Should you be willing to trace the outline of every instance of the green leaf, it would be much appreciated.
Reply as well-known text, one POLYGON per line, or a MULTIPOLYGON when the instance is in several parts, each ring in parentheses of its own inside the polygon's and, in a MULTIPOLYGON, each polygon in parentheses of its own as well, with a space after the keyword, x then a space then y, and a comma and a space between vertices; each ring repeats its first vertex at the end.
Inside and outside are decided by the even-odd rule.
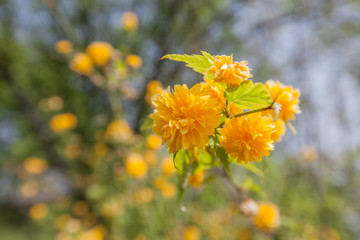
POLYGON ((189 55, 183 54, 185 55, 177 54, 169 54, 162 57, 161 59, 167 59, 165 58, 172 60, 186 63, 186 66, 192 68, 193 70, 202 74, 212 66, 215 59, 213 56, 206 52, 202 51, 202 55, 198 55, 194 54, 193 55, 189 55))
POLYGON ((234 103, 239 107, 243 109, 248 109, 253 110, 270 106, 272 102, 271 96, 270 96, 263 83, 255 83, 254 85, 252 81, 248 81, 235 88, 228 88, 225 93, 225 98, 229 100, 229 103, 234 103))
POLYGON ((148 116, 144 121, 142 125, 141 126, 140 130, 143 132, 151 128, 153 124, 153 119, 148 116))
POLYGON ((184 149, 181 149, 173 155, 174 166, 177 170, 177 173, 180 175, 184 174, 186 170, 187 166, 187 165, 190 161, 190 158, 188 154, 184 149))
POLYGON ((230 176, 230 163, 229 158, 224 149, 225 148, 219 147, 218 147, 216 151, 216 155, 220 160, 220 161, 223 165, 227 175, 230 176))

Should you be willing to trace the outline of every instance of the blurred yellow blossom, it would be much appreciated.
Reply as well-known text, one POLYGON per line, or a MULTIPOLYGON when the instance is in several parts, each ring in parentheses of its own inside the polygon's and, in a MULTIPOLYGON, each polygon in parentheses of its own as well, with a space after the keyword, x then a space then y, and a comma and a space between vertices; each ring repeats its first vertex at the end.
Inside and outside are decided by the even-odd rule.
POLYGON ((201 233, 199 228, 194 225, 189 225, 191 226, 187 226, 184 231, 183 236, 183 240, 199 240, 201 236, 201 233))
POLYGON ((196 188, 198 188, 202 185, 204 178, 204 171, 202 170, 200 170, 192 174, 188 177, 188 184, 196 188))
POLYGON ((161 94, 163 90, 163 86, 162 83, 156 80, 151 80, 147 85, 146 90, 146 94, 145 99, 148 104, 152 106, 153 106, 152 101, 156 96, 156 95, 161 94))
POLYGON ((58 133, 75 128, 77 124, 77 119, 75 115, 71 113, 62 113, 64 114, 59 114, 52 117, 49 123, 51 129, 56 133, 58 133))
POLYGON ((166 182, 162 184, 160 189, 162 193, 165 198, 171 198, 175 196, 176 192, 176 186, 174 184, 167 182, 166 182))
POLYGON ((55 110, 53 111, 59 110, 63 108, 64 103, 63 99, 59 96, 53 96, 49 98, 48 97, 47 103, 50 110, 55 110))
POLYGON ((155 134, 149 134, 151 135, 147 136, 146 140, 147 146, 149 149, 156 150, 161 148, 161 137, 155 134))
POLYGON ((188 150, 198 146, 202 150, 209 141, 208 136, 214 134, 214 128, 220 124, 220 115, 219 115, 216 107, 218 102, 210 97, 206 91, 202 89, 200 84, 197 84, 190 89, 185 85, 175 85, 173 93, 166 91, 153 101, 155 108, 153 112, 150 116, 154 121, 153 132, 161 136, 162 136, 162 143, 167 143, 167 147, 170 153, 175 153, 181 148, 188 150))
POLYGON ((94 154, 97 157, 102 157, 106 156, 106 155, 108 152, 109 151, 107 145, 105 143, 101 142, 97 142, 94 146, 93 148, 94 154))
POLYGON ((113 199, 110 200, 105 202, 101 205, 101 207, 100 211, 102 216, 110 218, 116 215, 120 215, 124 213, 125 209, 123 202, 113 199))
POLYGON ((127 55, 125 59, 126 63, 131 67, 135 69, 137 69, 141 68, 142 64, 142 60, 140 56, 133 54, 129 54, 131 55, 127 55))
POLYGON ((87 54, 83 53, 76 53, 74 57, 70 62, 70 69, 75 72, 87 76, 91 74, 93 69, 93 64, 92 60, 87 54))
POLYGON ((254 161, 260 162, 263 156, 269 156, 271 151, 274 149, 273 143, 273 139, 271 139, 271 135, 275 126, 271 117, 267 117, 261 116, 261 113, 254 113, 248 115, 225 120, 225 127, 219 130, 221 135, 220 139, 220 143, 224 148, 227 154, 238 161, 246 163, 254 161))
POLYGON ((58 53, 63 54, 67 54, 71 52, 72 52, 73 48, 73 44, 68 40, 61 40, 57 42, 56 41, 55 48, 55 49, 58 53))
POLYGON ((301 152, 302 156, 309 162, 313 162, 317 160, 318 158, 318 154, 317 150, 313 147, 309 145, 305 145, 307 146, 302 147, 301 152))
POLYGON ((174 166, 173 160, 171 156, 169 156, 165 158, 162 162, 162 173, 166 176, 170 176, 174 174, 176 170, 174 166))
POLYGON ((127 121, 125 120, 115 120, 109 124, 106 130, 105 139, 110 142, 129 142, 133 137, 133 132, 130 127, 127 121))
POLYGON ((283 120, 279 119, 276 119, 278 120, 274 122, 274 126, 275 125, 273 133, 271 135, 271 139, 275 140, 273 141, 275 142, 279 142, 281 141, 284 134, 285 134, 286 130, 285 122, 283 120))
POLYGON ((157 155, 155 151, 151 150, 146 150, 143 155, 146 162, 150 165, 156 165, 157 161, 157 155))
POLYGON ((71 160, 77 159, 80 155, 81 153, 81 149, 79 145, 75 144, 70 144, 66 146, 64 152, 66 157, 71 160))
POLYGON ((138 204, 147 203, 153 200, 154 196, 152 189, 148 188, 143 188, 134 193, 135 201, 138 204))
POLYGON ((103 240, 105 236, 106 232, 106 228, 102 227, 99 227, 97 226, 93 228, 85 231, 82 231, 79 235, 77 239, 78 240, 103 240))
POLYGON ((87 47, 86 52, 91 58, 95 65, 102 66, 106 64, 109 60, 111 56, 113 51, 113 48, 110 43, 97 41, 95 42, 93 42, 87 47))
POLYGON ((42 203, 38 203, 33 205, 32 205, 29 210, 29 215, 32 219, 37 220, 38 220, 42 219, 46 217, 48 213, 48 206, 46 204, 42 203))
POLYGON ((251 69, 248 66, 248 61, 233 62, 233 55, 227 56, 223 55, 221 56, 215 56, 214 65, 208 69, 205 73, 205 75, 210 74, 214 74, 214 82, 219 82, 226 83, 228 86, 233 87, 239 86, 242 82, 252 77, 252 75, 250 72, 251 69))
POLYGON ((121 19, 122 25, 123 23, 123 28, 127 31, 133 31, 137 29, 139 24, 139 22, 138 18, 136 14, 132 12, 126 12, 122 15, 121 19))
POLYGON ((73 211, 76 216, 83 216, 87 214, 89 210, 89 206, 87 202, 85 201, 79 201, 75 203, 73 207, 73 211))
POLYGON ((125 164, 127 172, 132 176, 139 179, 146 177, 147 171, 147 165, 145 161, 144 160, 142 155, 138 153, 131 153, 126 159, 125 164))
POLYGON ((278 207, 275 204, 266 202, 263 202, 259 203, 259 210, 257 215, 253 220, 254 224, 259 228, 265 231, 269 231, 271 229, 277 228, 280 224, 280 216, 278 207))
POLYGON ((39 184, 34 181, 28 181, 21 186, 20 191, 23 196, 27 198, 31 198, 36 196, 39 192, 40 188, 39 184))
POLYGON ((46 161, 46 160, 43 159, 38 157, 30 157, 26 158, 23 164, 24 169, 28 172, 34 174, 40 174, 47 170, 48 165, 46 161))

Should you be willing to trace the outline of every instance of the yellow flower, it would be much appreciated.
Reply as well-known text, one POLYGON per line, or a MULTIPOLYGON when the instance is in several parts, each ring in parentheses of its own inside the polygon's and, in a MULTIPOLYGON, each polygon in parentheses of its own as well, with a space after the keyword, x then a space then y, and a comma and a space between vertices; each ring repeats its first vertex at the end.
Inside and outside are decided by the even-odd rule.
POLYGON ((126 12, 122 15, 121 19, 122 25, 123 23, 123 28, 127 31, 133 31, 137 29, 138 27, 139 22, 138 18, 135 13, 131 12, 126 12))
POLYGON ((55 49, 58 53, 63 54, 67 54, 71 52, 72 52, 73 48, 73 44, 70 41, 66 40, 62 40, 58 41, 55 45, 55 49))
MULTIPOLYGON (((299 89, 294 89, 290 86, 286 86, 281 83, 278 81, 268 80, 265 84, 266 89, 268 90, 273 100, 277 103, 281 105, 281 109, 279 115, 279 119, 281 119, 286 122, 290 120, 294 120, 295 118, 295 114, 299 114, 302 112, 301 111, 299 107, 300 99, 299 101, 300 93, 299 89)), ((274 114, 273 112, 272 110, 272 114, 274 114)))
POLYGON ((87 75, 87 76, 91 74, 93 69, 93 63, 91 59, 87 54, 83 53, 77 53, 74 57, 70 62, 70 66, 71 70, 75 72, 83 75, 87 75))
POLYGON ((167 157, 163 160, 162 165, 162 173, 166 176, 170 176, 174 174, 176 170, 174 166, 173 160, 171 156, 167 157))
POLYGON ((285 134, 286 130, 285 122, 283 120, 279 119, 273 123, 275 124, 275 125, 273 133, 272 132, 271 137, 274 141, 275 142, 280 142, 282 140, 282 136, 285 134))
POLYGON ((29 215, 32 219, 37 220, 43 219, 48 213, 48 208, 46 204, 42 203, 37 203, 30 207, 29 211, 29 215))
POLYGON ((199 188, 203 182, 204 178, 204 174, 203 170, 201 170, 194 173, 188 177, 188 184, 196 188, 199 188))
POLYGON ((139 179, 143 179, 146 176, 147 172, 147 165, 142 156, 143 155, 141 155, 137 153, 131 153, 127 158, 125 164, 127 172, 132 176, 139 179))
POLYGON ((166 91, 153 101, 155 108, 153 114, 149 115, 154 119, 153 132, 162 137, 162 144, 166 143, 170 153, 175 153, 182 147, 186 150, 196 147, 203 149, 209 140, 208 136, 214 134, 214 128, 220 124, 220 115, 219 115, 216 107, 218 103, 214 98, 213 100, 209 94, 202 89, 200 84, 197 84, 190 89, 189 90, 185 84, 184 86, 176 85, 172 94, 169 90, 166 91))
POLYGON ((195 225, 190 225, 185 228, 183 236, 183 240, 199 240, 201 235, 201 233, 198 227, 194 226, 195 225))
POLYGON ((167 182, 165 182, 162 186, 160 190, 161 190, 162 194, 165 198, 173 198, 171 197, 175 196, 176 192, 176 186, 174 184, 167 182))
POLYGON ((109 60, 111 56, 113 51, 113 48, 110 43, 97 41, 98 42, 93 42, 87 47, 86 52, 91 58, 94 63, 99 66, 102 66, 106 64, 109 60))
POLYGON ((143 188, 134 193, 135 202, 138 204, 147 203, 153 200, 154 198, 154 194, 152 189, 148 188, 143 188))
POLYGON ((245 163, 255 161, 260 162, 262 156, 269 156, 271 151, 274 149, 273 143, 273 139, 271 139, 271 135, 275 126, 271 117, 267 117, 261 116, 261 113, 255 113, 244 116, 225 120, 225 127, 219 130, 221 134, 220 143, 224 148, 227 154, 230 154, 231 157, 237 159, 238 162, 243 162, 245 163))
POLYGON ((75 128, 77 124, 77 119, 75 115, 71 113, 66 113, 62 114, 59 114, 52 117, 49 124, 51 129, 55 132, 58 133, 75 128))
POLYGON ((132 140, 133 136, 133 132, 129 124, 126 120, 115 120, 108 125, 105 136, 105 139, 110 142, 128 142, 132 140))
POLYGON ((139 56, 134 54, 129 54, 131 55, 127 55, 125 59, 126 63, 131 67, 135 69, 139 69, 142 65, 142 60, 139 56))
POLYGON ((153 106, 152 101, 155 96, 162 93, 163 91, 163 87, 162 83, 156 80, 152 80, 147 84, 146 91, 147 89, 145 99, 148 104, 152 106, 153 106))
POLYGON ((210 74, 214 74, 214 82, 222 82, 227 84, 228 86, 233 87, 240 85, 243 81, 248 79, 252 77, 252 75, 250 72, 251 69, 248 66, 248 61, 233 62, 233 55, 227 56, 223 55, 221 56, 216 56, 215 58, 214 65, 208 69, 205 73, 205 75, 210 74))
POLYGON ((35 174, 40 174, 44 172, 47 169, 48 165, 46 161, 44 159, 36 157, 30 157, 26 159, 25 160, 23 164, 25 170, 30 173, 35 174))
POLYGON ((218 107, 220 113, 226 106, 226 100, 224 96, 224 90, 220 85, 215 82, 208 79, 206 79, 204 80, 206 81, 201 83, 202 88, 209 92, 210 96, 218 101, 218 107))
POLYGON ((259 203, 259 210, 257 215, 253 220, 254 224, 259 228, 265 231, 270 231, 268 230, 276 228, 279 226, 280 222, 280 216, 278 207, 275 204, 271 203, 261 202, 263 203, 259 203))
POLYGON ((154 134, 150 134, 146 139, 147 146, 148 148, 153 150, 157 150, 161 148, 161 137, 157 136, 159 135, 154 134))

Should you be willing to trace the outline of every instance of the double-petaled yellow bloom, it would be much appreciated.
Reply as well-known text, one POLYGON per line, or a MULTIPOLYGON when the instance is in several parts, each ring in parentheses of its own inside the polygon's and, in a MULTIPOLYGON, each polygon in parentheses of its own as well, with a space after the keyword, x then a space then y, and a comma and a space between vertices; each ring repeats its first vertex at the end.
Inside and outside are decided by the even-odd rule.
POLYGON ((269 156, 271 151, 274 149, 273 143, 274 141, 271 136, 273 132, 274 127, 273 118, 261 116, 261 113, 254 113, 242 117, 238 117, 226 120, 225 123, 225 127, 218 130, 221 134, 220 143, 224 148, 227 154, 230 154, 231 157, 237 159, 237 162, 246 162, 244 163, 255 161, 260 162, 262 156, 269 156))
POLYGON ((174 153, 183 148, 187 150, 197 147, 203 149, 209 140, 208 136, 214 134, 214 130, 220 123, 220 115, 218 115, 217 105, 219 101, 212 99, 208 92, 203 89, 200 84, 197 84, 190 89, 185 85, 175 85, 173 94, 168 90, 159 95, 153 102, 155 108, 153 113, 149 116, 154 120, 153 131, 155 133, 162 137, 162 144, 166 143, 170 153, 174 153))
POLYGON ((252 77, 252 75, 250 72, 251 69, 248 66, 248 61, 233 62, 233 56, 231 55, 229 56, 223 55, 221 56, 216 56, 215 58, 214 65, 208 69, 205 73, 205 75, 210 74, 214 74, 214 82, 222 82, 227 84, 228 86, 233 87, 240 85, 243 81, 248 79, 252 77))
POLYGON ((281 119, 286 122, 290 120, 294 120, 295 118, 295 114, 300 114, 301 112, 300 108, 299 107, 300 100, 299 99, 300 95, 300 91, 298 89, 294 89, 290 86, 283 85, 283 84, 278 81, 268 80, 265 84, 266 89, 268 90, 273 100, 277 103, 281 105, 281 109, 279 115, 279 119, 281 119))
POLYGON ((217 106, 220 112, 226 108, 226 100, 224 96, 224 89, 217 83, 208 79, 205 79, 205 82, 202 82, 201 85, 204 90, 208 91, 212 98, 217 100, 218 101, 218 105, 217 106))

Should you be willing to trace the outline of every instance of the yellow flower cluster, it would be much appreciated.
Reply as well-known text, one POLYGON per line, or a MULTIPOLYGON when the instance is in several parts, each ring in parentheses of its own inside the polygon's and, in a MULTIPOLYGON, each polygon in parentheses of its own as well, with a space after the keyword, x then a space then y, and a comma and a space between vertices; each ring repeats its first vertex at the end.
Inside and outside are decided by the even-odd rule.
MULTIPOLYGON (((152 81, 148 86, 146 99, 155 109, 150 116, 154 121, 153 132, 162 137, 162 143, 166 145, 170 153, 175 153, 182 148, 188 151, 194 148, 204 149, 209 143, 209 136, 213 136, 219 140, 220 146, 224 148, 226 154, 237 161, 246 163, 255 161, 260 162, 263 156, 269 156, 274 149, 274 142, 280 141, 286 130, 285 123, 296 118, 295 114, 300 114, 299 103, 300 90, 269 80, 262 86, 263 92, 268 91, 267 102, 272 99, 274 104, 269 103, 268 107, 261 109, 249 109, 241 109, 239 105, 229 97, 227 93, 239 90, 242 84, 247 84, 252 76, 247 61, 233 61, 233 56, 214 56, 209 60, 210 68, 207 64, 207 70, 203 71, 204 81, 189 88, 185 85, 175 85, 174 91, 164 90, 160 82, 152 81), (278 113, 278 119, 275 119, 275 106, 278 113), (220 135, 214 135, 216 131, 220 135)), ((193 186, 200 185, 194 176, 190 176, 189 183, 194 182, 193 186)), ((187 55, 182 58, 176 58, 180 55, 165 56, 182 60, 191 57, 187 55)), ((251 102, 256 95, 241 100, 251 102)), ((203 52, 203 56, 194 56, 194 58, 207 57, 203 52)), ((194 63, 188 61, 189 66, 194 63)), ((241 97, 242 93, 236 93, 241 97)))

